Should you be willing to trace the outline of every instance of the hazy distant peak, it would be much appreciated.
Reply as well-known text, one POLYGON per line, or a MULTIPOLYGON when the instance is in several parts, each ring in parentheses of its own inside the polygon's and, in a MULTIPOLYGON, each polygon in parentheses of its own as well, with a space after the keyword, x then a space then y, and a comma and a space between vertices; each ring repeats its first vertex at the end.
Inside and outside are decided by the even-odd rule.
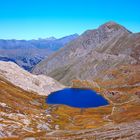
POLYGON ((56 38, 54 37, 48 37, 50 38, 46 38, 46 40, 56 40, 56 38))
POLYGON ((70 38, 76 38, 80 35, 76 33, 74 34, 72 34, 58 39, 70 38))
POLYGON ((80 34, 77 33, 73 34, 73 36, 80 36, 78 35, 80 34))
POLYGON ((52 37, 45 38, 45 39, 40 38, 37 40, 41 40, 52 41, 56 40, 56 38, 52 36, 52 37))

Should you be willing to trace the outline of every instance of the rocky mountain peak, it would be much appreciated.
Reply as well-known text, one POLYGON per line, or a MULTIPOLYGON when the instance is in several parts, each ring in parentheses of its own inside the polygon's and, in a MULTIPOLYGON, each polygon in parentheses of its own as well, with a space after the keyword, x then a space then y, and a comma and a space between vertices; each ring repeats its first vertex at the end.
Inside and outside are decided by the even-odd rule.
POLYGON ((102 30, 104 30, 108 32, 117 31, 126 32, 127 33, 131 33, 131 32, 121 25, 113 21, 108 21, 110 22, 107 22, 104 24, 98 27, 100 28, 97 29, 102 30))
POLYGON ((90 30, 85 31, 82 35, 82 38, 86 38, 90 39, 89 38, 97 40, 95 41, 100 40, 99 42, 102 40, 103 41, 111 37, 115 37, 113 36, 124 34, 124 33, 127 34, 131 33, 131 32, 121 25, 115 22, 111 21, 110 21, 108 22, 107 22, 101 25, 96 29, 90 30))
POLYGON ((117 23, 110 21, 112 22, 108 22, 104 24, 103 24, 96 29, 90 30, 85 31, 78 39, 77 39, 79 43, 80 41, 82 45, 80 45, 85 47, 85 48, 89 47, 88 48, 92 49, 96 47, 97 45, 106 43, 108 41, 114 38, 115 37, 119 37, 125 34, 128 35, 126 34, 131 34, 131 32, 129 31, 124 27, 117 23))
POLYGON ((100 26, 100 27, 103 26, 121 26, 121 25, 113 21, 109 21, 107 22, 100 26))

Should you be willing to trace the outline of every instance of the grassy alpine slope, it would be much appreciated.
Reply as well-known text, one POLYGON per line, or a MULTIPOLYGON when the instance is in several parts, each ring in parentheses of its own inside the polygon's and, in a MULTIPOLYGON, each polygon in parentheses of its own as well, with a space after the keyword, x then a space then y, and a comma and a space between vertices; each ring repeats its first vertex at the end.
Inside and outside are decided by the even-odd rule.
MULTIPOLYGON (((1 77, 0 78, 0 122, 1 126, 0 133, 1 137, 8 137, 8 139, 13 139, 11 138, 18 139, 32 138, 41 139, 58 139, 56 138, 65 139, 79 139, 85 138, 90 139, 104 137, 110 139, 113 137, 117 138, 118 136, 128 138, 134 136, 138 139, 139 137, 139 129, 140 111, 140 107, 139 94, 121 94, 120 99, 119 97, 118 103, 116 102, 107 106, 94 109, 86 109, 84 113, 80 115, 80 109, 73 108, 66 106, 61 105, 59 106, 47 106, 45 102, 46 97, 38 95, 35 93, 31 93, 23 90, 13 85, 1 77), (112 133, 110 136, 104 134, 104 132, 112 133), (121 136, 117 133, 122 130, 121 136), (97 134, 94 134, 96 130, 97 134), (131 129, 131 134, 129 133, 131 129), (122 102, 120 101, 122 98, 122 102)), ((111 98, 110 94, 107 94, 111 101, 113 101, 113 97, 111 98)), ((137 89, 140 89, 138 86, 137 89)))

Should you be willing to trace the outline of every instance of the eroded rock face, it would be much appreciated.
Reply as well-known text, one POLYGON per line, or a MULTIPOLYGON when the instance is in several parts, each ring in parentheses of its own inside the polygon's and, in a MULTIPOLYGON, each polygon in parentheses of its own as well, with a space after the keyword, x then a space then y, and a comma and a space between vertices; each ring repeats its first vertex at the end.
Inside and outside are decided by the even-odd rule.
POLYGON ((6 62, 0 61, 0 76, 6 79, 15 85, 27 91, 29 91, 37 93, 41 95, 47 95, 54 91, 60 90, 60 89, 64 88, 64 86, 55 80, 50 77, 42 75, 34 75, 24 70, 14 63, 12 62, 6 62))

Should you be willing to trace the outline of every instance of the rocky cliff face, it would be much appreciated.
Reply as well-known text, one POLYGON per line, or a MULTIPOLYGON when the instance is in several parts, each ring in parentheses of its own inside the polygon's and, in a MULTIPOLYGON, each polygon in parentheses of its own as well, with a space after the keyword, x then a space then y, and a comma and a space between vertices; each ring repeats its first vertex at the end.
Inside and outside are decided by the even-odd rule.
POLYGON ((60 90, 61 89, 65 87, 63 85, 59 83, 55 80, 47 76, 41 75, 36 76, 36 75, 31 74, 28 72, 24 70, 14 63, 12 62, 8 62, 0 61, 0 76, 9 81, 15 85, 27 91, 34 92, 40 95, 47 95, 54 91, 60 90))
POLYGON ((109 69, 116 68, 123 65, 136 65, 140 63, 139 57, 140 55, 138 50, 140 49, 140 35, 139 33, 135 34, 132 33, 122 26, 116 23, 112 22, 108 22, 97 29, 95 30, 91 30, 87 31, 75 40, 71 42, 65 47, 47 59, 42 61, 34 68, 33 73, 38 74, 46 74, 53 77, 61 82, 66 85, 69 85, 73 79, 90 80, 96 79, 100 74, 105 72, 109 70, 109 69))

